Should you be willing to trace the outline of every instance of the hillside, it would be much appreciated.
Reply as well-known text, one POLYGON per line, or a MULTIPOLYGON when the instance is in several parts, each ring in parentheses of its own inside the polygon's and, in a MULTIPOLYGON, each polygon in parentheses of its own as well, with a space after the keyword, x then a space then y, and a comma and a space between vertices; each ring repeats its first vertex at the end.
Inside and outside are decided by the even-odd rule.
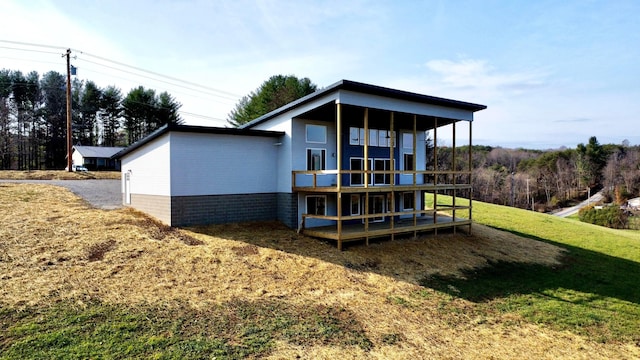
POLYGON ((474 202, 474 220, 490 226, 474 225, 473 235, 447 233, 427 234, 419 238, 377 242, 368 247, 358 243, 341 252, 332 244, 304 237, 276 223, 262 223, 201 227, 182 230, 165 227, 140 213, 126 209, 107 211, 92 209, 68 191, 45 185, 0 184, 0 358, 112 357, 245 358, 380 358, 640 358, 638 341, 640 310, 640 235, 636 232, 614 231, 531 212, 474 202))

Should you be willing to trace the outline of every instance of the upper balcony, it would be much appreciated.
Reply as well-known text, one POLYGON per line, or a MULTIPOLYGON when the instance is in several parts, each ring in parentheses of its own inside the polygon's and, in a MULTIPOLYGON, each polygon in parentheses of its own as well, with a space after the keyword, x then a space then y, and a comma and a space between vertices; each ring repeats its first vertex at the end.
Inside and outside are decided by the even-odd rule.
POLYGON ((471 188, 471 171, 435 171, 431 170, 413 171, 389 170, 301 170, 292 172, 292 192, 325 192, 329 193, 346 192, 352 193, 425 190, 430 191, 449 190, 454 189, 459 190, 471 188))

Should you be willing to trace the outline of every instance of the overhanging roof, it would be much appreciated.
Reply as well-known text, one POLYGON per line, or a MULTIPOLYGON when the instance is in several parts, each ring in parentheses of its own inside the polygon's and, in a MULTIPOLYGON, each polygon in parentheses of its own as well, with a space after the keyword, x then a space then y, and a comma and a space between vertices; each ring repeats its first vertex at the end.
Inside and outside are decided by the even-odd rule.
POLYGON ((340 90, 346 90, 366 94, 380 96, 389 98, 452 108, 474 112, 486 109, 487 107, 483 105, 432 96, 379 86, 347 80, 342 80, 329 86, 290 103, 241 126, 242 129, 247 129, 276 117, 281 114, 301 106, 315 100, 332 92, 340 90))
POLYGON ((161 136, 170 132, 196 133, 201 134, 217 134, 228 135, 249 136, 272 137, 279 137, 284 135, 284 132, 247 129, 213 127, 199 126, 183 125, 167 124, 156 130, 144 138, 125 148, 112 156, 115 159, 120 158, 134 151, 161 136))

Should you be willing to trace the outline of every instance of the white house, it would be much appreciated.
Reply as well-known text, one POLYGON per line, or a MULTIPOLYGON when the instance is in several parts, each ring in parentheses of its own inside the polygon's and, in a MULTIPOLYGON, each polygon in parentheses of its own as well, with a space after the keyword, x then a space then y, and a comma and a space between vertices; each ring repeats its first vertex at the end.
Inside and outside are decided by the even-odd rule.
POLYGON ((76 145, 72 147, 72 160, 74 165, 82 165, 91 170, 120 170, 120 160, 111 157, 125 148, 121 147, 108 147, 76 145))
POLYGON ((462 121, 468 124, 468 145, 471 145, 471 124, 474 112, 487 108, 482 105, 435 97, 361 83, 343 80, 262 116, 238 129, 168 125, 115 155, 122 160, 124 203, 148 213, 173 226, 263 220, 278 220, 309 235, 336 240, 340 249, 344 241, 451 227, 471 225, 471 203, 461 204, 456 198, 471 196, 470 165, 460 170, 456 154, 456 123, 462 121), (451 162, 443 166, 438 147, 428 147, 429 143, 438 144, 438 129, 452 129, 451 162), (437 200, 440 194, 449 195, 446 205, 437 200))

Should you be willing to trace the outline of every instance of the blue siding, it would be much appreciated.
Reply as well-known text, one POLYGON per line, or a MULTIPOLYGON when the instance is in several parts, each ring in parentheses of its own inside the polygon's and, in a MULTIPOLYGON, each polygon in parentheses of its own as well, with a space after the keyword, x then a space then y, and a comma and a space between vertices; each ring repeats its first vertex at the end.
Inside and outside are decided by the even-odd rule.
MULTIPOLYGON (((350 159, 354 157, 364 158, 364 145, 349 145, 349 127, 346 127, 344 131, 341 132, 343 148, 342 157, 342 170, 350 170, 350 159)), ((369 158, 371 159, 375 158, 380 159, 389 159, 389 147, 383 147, 369 146, 369 158)), ((400 163, 398 160, 399 152, 398 146, 394 147, 395 170, 397 170, 400 163)), ((342 177, 342 184, 345 186, 350 186, 350 178, 349 174, 344 174, 342 177)), ((398 183, 398 178, 396 175, 396 183, 398 183)), ((397 139, 395 139, 396 143, 397 145, 397 139)))

